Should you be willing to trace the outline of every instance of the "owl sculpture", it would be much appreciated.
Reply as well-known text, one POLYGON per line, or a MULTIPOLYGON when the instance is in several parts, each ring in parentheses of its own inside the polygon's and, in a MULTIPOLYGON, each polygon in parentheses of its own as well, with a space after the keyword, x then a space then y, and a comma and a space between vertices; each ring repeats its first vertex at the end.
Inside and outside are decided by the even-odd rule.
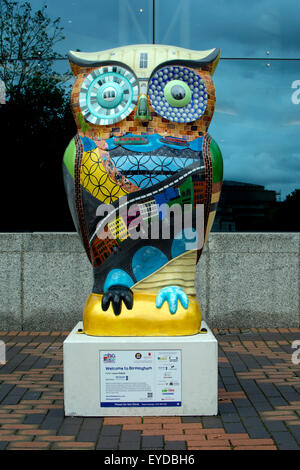
POLYGON ((83 333, 96 336, 164 336, 191 335, 201 332, 201 310, 196 298, 194 283, 196 266, 212 226, 221 189, 223 169, 222 156, 218 146, 207 132, 215 108, 215 90, 212 78, 220 56, 220 49, 197 51, 177 47, 147 44, 127 46, 95 53, 69 52, 69 59, 75 78, 71 96, 71 104, 78 131, 66 149, 63 161, 64 183, 73 220, 93 269, 94 285, 85 305, 83 315, 83 333))

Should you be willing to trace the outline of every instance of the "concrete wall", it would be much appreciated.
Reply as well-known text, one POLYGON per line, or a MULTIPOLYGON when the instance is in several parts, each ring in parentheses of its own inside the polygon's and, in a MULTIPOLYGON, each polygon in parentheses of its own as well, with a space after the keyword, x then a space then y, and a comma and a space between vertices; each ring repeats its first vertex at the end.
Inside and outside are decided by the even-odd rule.
MULTIPOLYGON (((197 292, 203 312, 210 326, 215 327, 298 327, 300 310, 299 287, 300 233, 212 233, 197 268, 196 281, 197 292)), ((0 330, 69 330, 81 319, 85 301, 92 287, 92 270, 76 233, 0 233, 0 330)))

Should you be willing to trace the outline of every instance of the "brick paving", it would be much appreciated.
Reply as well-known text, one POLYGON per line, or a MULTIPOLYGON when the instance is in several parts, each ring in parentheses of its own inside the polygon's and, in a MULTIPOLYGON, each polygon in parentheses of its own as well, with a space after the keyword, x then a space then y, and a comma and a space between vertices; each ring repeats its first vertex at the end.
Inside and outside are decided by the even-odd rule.
POLYGON ((292 342, 300 339, 300 328, 282 328, 254 329, 213 329, 219 344, 219 411, 217 416, 147 417, 65 417, 63 405, 63 341, 70 332, 0 332, 0 339, 6 343, 6 364, 0 367, 0 449, 39 450, 93 450, 171 450, 175 452, 183 450, 300 450, 300 365, 292 363, 292 342))

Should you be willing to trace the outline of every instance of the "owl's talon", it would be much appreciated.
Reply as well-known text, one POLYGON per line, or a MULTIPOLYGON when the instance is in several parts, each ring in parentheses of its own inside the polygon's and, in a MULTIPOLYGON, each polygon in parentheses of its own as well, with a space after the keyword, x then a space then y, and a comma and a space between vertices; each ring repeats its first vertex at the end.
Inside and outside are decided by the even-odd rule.
POLYGON ((131 291, 129 289, 129 292, 124 294, 123 299, 125 305, 128 310, 131 310, 133 307, 133 295, 131 291))
POLYGON ((102 310, 107 311, 111 302, 115 316, 120 315, 122 307, 122 301, 123 301, 127 309, 131 310, 133 306, 133 295, 132 291, 128 288, 123 286, 115 285, 117 286, 111 286, 108 291, 103 294, 102 301, 102 310))
POLYGON ((112 297, 112 293, 111 292, 107 292, 103 295, 101 304, 102 306, 102 310, 106 312, 109 307, 110 302, 112 297))
POLYGON ((160 290, 156 298, 156 307, 160 309, 164 302, 167 301, 169 306, 170 313, 175 314, 177 310, 178 306, 178 301, 179 299, 182 305, 186 310, 188 307, 189 301, 188 297, 185 293, 180 287, 176 286, 170 286, 164 288, 160 290))

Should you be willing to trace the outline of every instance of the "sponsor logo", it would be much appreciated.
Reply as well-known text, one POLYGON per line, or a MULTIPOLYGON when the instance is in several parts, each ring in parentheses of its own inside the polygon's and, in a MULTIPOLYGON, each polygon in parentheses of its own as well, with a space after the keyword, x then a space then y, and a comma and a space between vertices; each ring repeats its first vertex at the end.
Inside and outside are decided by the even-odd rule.
POLYGON ((171 362, 178 362, 178 357, 177 356, 175 357, 171 357, 170 355, 169 360, 171 362))
POLYGON ((104 353, 103 361, 106 363, 114 363, 116 359, 116 358, 115 354, 111 353, 106 353, 105 355, 104 353))

